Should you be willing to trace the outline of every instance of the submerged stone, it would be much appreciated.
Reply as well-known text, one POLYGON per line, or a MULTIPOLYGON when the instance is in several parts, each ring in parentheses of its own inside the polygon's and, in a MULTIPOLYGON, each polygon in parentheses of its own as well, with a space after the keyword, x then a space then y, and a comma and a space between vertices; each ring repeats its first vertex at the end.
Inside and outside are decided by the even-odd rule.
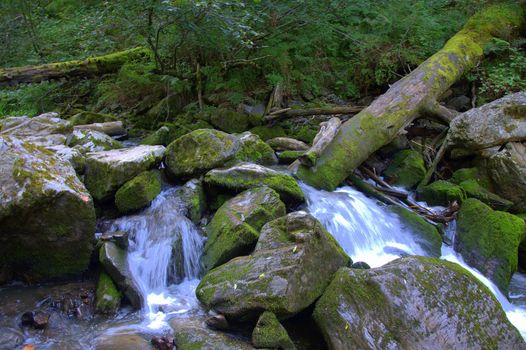
POLYGON ((208 308, 213 309, 231 319, 240 320, 255 319, 265 310, 271 311, 279 318, 291 317, 309 306, 321 295, 331 279, 333 273, 342 266, 348 266, 350 259, 334 239, 315 218, 304 212, 296 212, 270 222, 263 227, 254 252, 249 256, 235 258, 207 273, 203 278, 196 291, 197 298, 208 308))
POLYGON ((124 184, 115 194, 115 203, 118 209, 122 213, 129 213, 145 207, 149 205, 161 191, 161 185, 160 172, 156 170, 144 172, 124 184))
POLYGON ((121 301, 122 295, 113 282, 109 276, 109 275, 102 271, 99 276, 96 293, 95 309, 98 313, 105 314, 114 314, 118 310, 121 301))
POLYGON ((433 258, 419 257, 406 257, 394 261, 380 268, 365 270, 342 268, 335 275, 331 283, 316 304, 313 316, 330 349, 524 349, 526 345, 520 334, 508 320, 499 303, 487 288, 467 271, 453 263, 433 258))
POLYGON ((286 213, 285 205, 280 201, 279 196, 275 191, 267 187, 261 187, 248 190, 225 202, 217 211, 210 223, 206 228, 208 239, 203 251, 202 262, 203 266, 206 271, 218 266, 239 255, 245 255, 251 252, 255 245, 259 237, 259 232, 263 225, 272 220, 285 215, 286 213))
POLYGON ((506 295, 512 275, 518 268, 518 251, 520 242, 526 237, 526 226, 525 221, 507 212, 495 211, 483 203, 475 199, 467 199, 462 204, 457 221, 457 231, 455 239, 455 250, 459 252, 467 263, 477 269, 496 284, 502 292, 506 295))

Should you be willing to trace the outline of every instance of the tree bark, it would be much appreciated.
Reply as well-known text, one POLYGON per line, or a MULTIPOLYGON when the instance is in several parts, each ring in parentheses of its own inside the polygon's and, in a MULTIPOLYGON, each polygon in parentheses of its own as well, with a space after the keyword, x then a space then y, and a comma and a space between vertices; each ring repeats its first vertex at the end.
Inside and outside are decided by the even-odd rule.
POLYGON ((130 60, 141 59, 146 58, 150 56, 150 50, 140 47, 107 55, 90 58, 83 60, 78 60, 38 65, 0 69, 0 86, 13 85, 20 83, 34 83, 52 79, 67 78, 82 76, 91 76, 104 74, 118 71, 123 64, 130 60))
POLYGON ((524 5, 495 5, 489 7, 470 18, 462 30, 450 39, 441 50, 429 58, 408 75, 396 83, 384 94, 378 98, 368 107, 342 125, 335 138, 322 153, 314 167, 299 166, 296 171, 297 176, 310 185, 328 190, 332 190, 342 183, 347 176, 374 152, 390 142, 428 106, 432 104, 455 82, 466 72, 475 66, 483 56, 484 46, 492 39, 496 37, 507 39, 513 34, 518 33, 525 26, 526 18, 524 5))
POLYGON ((307 167, 311 167, 315 165, 317 160, 319 156, 327 146, 334 138, 338 130, 341 125, 341 121, 338 117, 333 117, 328 121, 320 124, 320 130, 313 140, 313 144, 311 148, 305 152, 305 154, 299 157, 299 162, 307 167))

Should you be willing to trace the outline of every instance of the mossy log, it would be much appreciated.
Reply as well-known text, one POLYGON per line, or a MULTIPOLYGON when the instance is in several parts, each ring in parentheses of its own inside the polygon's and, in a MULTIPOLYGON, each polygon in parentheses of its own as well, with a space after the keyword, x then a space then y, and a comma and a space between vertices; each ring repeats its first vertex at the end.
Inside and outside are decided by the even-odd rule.
POLYGON ((402 79, 394 84, 387 92, 375 100, 371 105, 343 124, 334 139, 321 154, 314 167, 299 166, 296 172, 298 177, 312 186, 329 190, 335 189, 357 167, 378 149, 392 141, 401 131, 432 104, 454 83, 466 72, 475 66, 483 56, 485 45, 495 38, 508 39, 525 27, 526 19, 526 5, 495 5, 489 7, 470 18, 463 28, 447 42, 443 48, 402 79))
POLYGON ((0 69, 0 86, 11 85, 15 85, 19 83, 35 83, 47 80, 85 76, 93 76, 116 72, 125 63, 132 60, 139 60, 149 58, 151 54, 149 50, 145 48, 139 47, 131 49, 97 57, 88 58, 84 60, 77 60, 29 66, 0 69))

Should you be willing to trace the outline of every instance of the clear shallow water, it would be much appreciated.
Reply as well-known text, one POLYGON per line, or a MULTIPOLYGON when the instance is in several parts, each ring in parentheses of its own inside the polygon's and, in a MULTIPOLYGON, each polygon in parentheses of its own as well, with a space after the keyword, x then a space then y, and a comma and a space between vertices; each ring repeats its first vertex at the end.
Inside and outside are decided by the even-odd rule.
MULTIPOLYGON (((398 218, 393 214, 388 212, 376 201, 367 197, 359 191, 347 186, 342 187, 332 192, 317 190, 302 183, 302 188, 307 198, 308 209, 327 229, 338 241, 343 248, 354 261, 364 261, 372 267, 377 267, 404 255, 425 255, 424 251, 415 241, 414 235, 402 227, 398 218)), ((514 274, 510 288, 510 301, 499 290, 495 285, 478 271, 465 263, 460 255, 455 252, 452 247, 442 244, 441 258, 461 265, 487 286, 500 302, 509 320, 521 333, 526 341, 526 276, 519 273, 514 274)), ((453 221, 446 232, 446 236, 450 241, 454 241, 455 225, 453 221)))

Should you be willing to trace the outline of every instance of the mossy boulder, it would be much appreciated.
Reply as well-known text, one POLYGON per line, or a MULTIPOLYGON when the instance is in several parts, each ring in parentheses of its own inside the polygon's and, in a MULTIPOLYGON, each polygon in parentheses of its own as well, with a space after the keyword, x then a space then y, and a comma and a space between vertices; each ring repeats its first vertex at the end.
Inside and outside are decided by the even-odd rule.
POLYGON ((238 139, 233 135, 228 134, 221 131, 210 129, 200 129, 191 132, 181 137, 174 141, 167 147, 166 154, 166 163, 167 169, 173 176, 178 177, 187 178, 200 175, 211 169, 222 166, 226 162, 233 159, 240 147, 238 139))
POLYGON ((455 239, 455 250, 459 252, 467 263, 477 269, 496 284, 506 296, 511 276, 518 268, 518 250, 520 242, 526 237, 526 223, 516 216, 502 211, 495 211, 477 199, 468 199, 463 202, 458 214, 457 225, 457 231, 455 239))
POLYGON ((273 149, 269 145, 263 141, 256 135, 249 132, 246 132, 239 135, 238 138, 240 146, 238 151, 235 156, 235 160, 243 162, 251 162, 256 164, 267 165, 276 165, 278 161, 273 149))
POLYGON ((113 282, 109 276, 103 270, 99 276, 96 293, 95 308, 96 312, 103 314, 114 314, 118 310, 121 301, 122 295, 113 282))
POLYGON ((308 145, 302 141, 287 137, 278 137, 267 140, 266 143, 276 151, 305 151, 309 149, 308 145))
POLYGON ((282 127, 278 126, 257 126, 251 129, 250 128, 250 132, 257 135, 264 141, 266 141, 273 138, 279 137, 283 137, 287 136, 285 131, 282 127))
POLYGON ((259 165, 248 163, 242 163, 225 169, 216 169, 212 170, 206 174, 204 180, 207 185, 218 188, 232 191, 237 193, 250 188, 263 186, 267 186, 279 193, 282 200, 287 204, 292 205, 300 203, 304 201, 304 195, 296 180, 291 176, 259 165))
POLYGON ((403 227, 407 229, 413 233, 416 239, 416 241, 424 250, 429 256, 436 257, 440 257, 441 253, 442 238, 437 228, 412 211, 396 205, 390 205, 388 210, 396 214, 399 218, 403 227))
POLYGON ((313 316, 330 349, 493 349, 520 349, 526 346, 520 334, 509 321, 499 303, 486 286, 457 264, 433 258, 421 257, 404 257, 379 268, 364 270, 342 268, 335 275, 331 283, 316 304, 313 316))
POLYGON ((431 184, 417 190, 417 196, 418 200, 424 201, 429 205, 433 206, 437 205, 442 206, 447 206, 454 201, 461 202, 467 198, 465 191, 459 186, 443 180, 439 180, 434 182, 431 184))
POLYGON ((480 183, 473 179, 469 180, 462 181, 459 185, 465 192, 468 197, 477 199, 483 202, 488 205, 494 209, 501 210, 505 211, 509 209, 513 206, 513 202, 507 200, 489 191, 485 188, 480 185, 480 183))
POLYGON ((123 146, 120 142, 115 140, 109 136, 101 132, 87 129, 75 129, 68 137, 66 141, 67 146, 78 149, 82 154, 90 152, 96 152, 122 148, 123 146))
POLYGON ((141 144, 146 145, 160 145, 167 146, 173 139, 170 138, 170 130, 167 126, 163 126, 159 128, 159 129, 145 137, 141 142, 141 144))
POLYGON ((283 217, 272 221, 263 226, 256 248, 250 256, 238 257, 210 271, 204 276, 196 290, 196 295, 206 308, 214 310, 233 320, 255 320, 265 310, 271 311, 280 319, 291 317, 311 305, 323 292, 335 271, 342 266, 348 266, 350 259, 336 241, 315 218, 305 212, 295 212, 283 217))
POLYGON ((144 145, 131 148, 89 153, 86 156, 85 185, 96 201, 106 201, 112 198, 116 191, 125 183, 145 171, 153 168, 157 168, 163 158, 165 151, 164 146, 148 146, 144 145))
POLYGON ((475 181, 484 188, 488 190, 491 188, 491 181, 488 176, 485 170, 477 167, 472 167, 470 168, 464 168, 458 169, 454 171, 451 177, 448 181, 458 185, 463 182, 473 180, 475 181))
POLYGON ((72 125, 66 120, 59 118, 58 113, 50 112, 51 113, 46 113, 30 118, 26 116, 18 117, 7 117, 0 120, 0 130, 3 135, 8 135, 19 138, 43 136, 58 134, 66 135, 73 131, 72 125))
POLYGON ((143 301, 139 287, 135 283, 128 267, 127 258, 127 251, 110 241, 107 241, 102 243, 99 253, 99 260, 106 273, 110 276, 112 281, 116 284, 118 288, 130 302, 132 306, 138 309, 141 307, 143 301))
POLYGON ((288 350, 295 350, 296 348, 294 344, 291 340, 285 328, 280 323, 276 316, 272 312, 266 311, 260 316, 252 334, 252 344, 257 348, 279 349, 288 350))
POLYGON ((147 171, 140 174, 138 176, 127 182, 115 193, 115 203, 119 211, 124 214, 132 212, 145 207, 149 205, 161 191, 161 182, 160 173, 157 169, 151 171, 147 171))
POLYGON ((119 120, 115 116, 108 114, 97 113, 88 111, 82 111, 72 116, 67 120, 74 126, 79 125, 83 125, 96 123, 100 123, 116 121, 119 120))
POLYGON ((284 151, 278 153, 278 157, 280 165, 281 164, 290 164, 296 160, 300 157, 305 154, 305 151, 284 151))
POLYGON ((215 127, 219 129, 228 133, 240 133, 249 129, 249 119, 247 115, 232 110, 219 108, 211 113, 210 119, 210 123, 215 127))
POLYGON ((197 320, 185 318, 181 319, 175 319, 171 320, 170 325, 174 331, 176 348, 179 350, 214 350, 218 349, 225 350, 253 350, 253 348, 248 341, 245 341, 238 336, 219 331, 213 330, 207 327, 204 323, 197 320))
POLYGON ((245 191, 224 203, 217 211, 205 230, 208 236, 203 252, 202 261, 203 266, 206 271, 218 266, 237 256, 249 254, 254 247, 259 237, 259 232, 263 225, 286 214, 285 206, 276 192, 268 187, 260 187, 245 191))
POLYGON ((92 242, 95 231, 95 211, 92 198, 77 176, 71 164, 57 157, 53 152, 41 147, 10 136, 0 136, 0 265, 19 278, 27 279, 34 282, 71 277, 79 274, 87 269, 93 246, 92 242))
POLYGON ((401 186, 407 188, 412 188, 418 184, 422 180, 425 175, 426 171, 424 160, 420 152, 409 149, 397 152, 394 156, 393 160, 389 167, 384 171, 383 175, 387 177, 388 181, 397 186, 401 186))

